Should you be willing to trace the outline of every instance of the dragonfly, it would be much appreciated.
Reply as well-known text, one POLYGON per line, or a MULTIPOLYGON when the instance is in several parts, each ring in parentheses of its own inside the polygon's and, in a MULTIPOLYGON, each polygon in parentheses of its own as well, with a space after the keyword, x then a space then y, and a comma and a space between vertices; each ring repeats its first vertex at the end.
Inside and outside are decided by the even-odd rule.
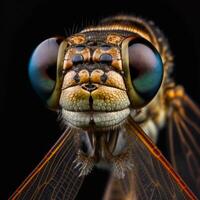
POLYGON ((65 37, 52 37, 39 44, 32 54, 29 65, 29 76, 33 87, 47 107, 53 111, 57 112, 61 123, 65 126, 65 131, 56 143, 39 164, 17 189, 9 199, 14 200, 71 200, 75 199, 86 176, 91 172, 94 167, 109 169, 110 175, 103 198, 105 200, 141 200, 160 199, 164 200, 181 199, 187 199, 194 200, 200 197, 200 129, 199 125, 200 111, 198 107, 186 93, 183 86, 176 84, 172 74, 174 66, 172 53, 167 39, 158 27, 151 21, 133 16, 123 15, 116 15, 102 20, 95 26, 87 27, 81 31, 65 37), (156 145, 159 133, 166 126, 169 143, 170 162, 166 159, 156 145))

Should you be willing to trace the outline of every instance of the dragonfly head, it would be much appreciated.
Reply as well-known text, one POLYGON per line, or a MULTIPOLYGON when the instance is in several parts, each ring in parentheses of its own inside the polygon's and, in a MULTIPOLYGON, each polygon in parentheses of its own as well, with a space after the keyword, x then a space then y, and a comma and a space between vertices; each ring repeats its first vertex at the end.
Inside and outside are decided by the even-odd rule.
POLYGON ((38 93, 45 101, 50 109, 61 110, 63 119, 69 125, 80 128, 88 128, 92 126, 99 129, 118 126, 125 120, 130 113, 130 109, 140 109, 150 102, 159 90, 163 77, 163 67, 161 58, 158 52, 151 43, 135 34, 130 36, 126 36, 108 31, 94 31, 90 30, 76 34, 66 39, 54 38, 45 41, 38 46, 32 56, 29 68, 30 79, 34 87, 38 93), (49 73, 54 72, 54 77, 49 73))

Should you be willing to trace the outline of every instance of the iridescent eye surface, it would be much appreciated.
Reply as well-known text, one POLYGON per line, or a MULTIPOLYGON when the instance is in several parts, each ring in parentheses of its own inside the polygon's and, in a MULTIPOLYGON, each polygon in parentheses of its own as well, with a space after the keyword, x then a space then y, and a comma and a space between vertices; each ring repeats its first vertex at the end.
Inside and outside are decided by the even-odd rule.
POLYGON ((138 41, 134 41, 129 43, 128 51, 129 53, 129 67, 132 85, 139 96, 146 101, 148 101, 152 99, 155 95, 159 89, 162 81, 163 75, 163 66, 161 58, 158 52, 153 46, 152 44, 145 40, 140 40, 138 41))
POLYGON ((55 85, 56 69, 57 59, 59 46, 62 40, 63 39, 59 38, 55 37, 56 38, 51 38, 46 40, 39 44, 33 53, 29 64, 29 77, 32 85, 35 90, 42 99, 45 100, 49 97, 53 90, 55 85))

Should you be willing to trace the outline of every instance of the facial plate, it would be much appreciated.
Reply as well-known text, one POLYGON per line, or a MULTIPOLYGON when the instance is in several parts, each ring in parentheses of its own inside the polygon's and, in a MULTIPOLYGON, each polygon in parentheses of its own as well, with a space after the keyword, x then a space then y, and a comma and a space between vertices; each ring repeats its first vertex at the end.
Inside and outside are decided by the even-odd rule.
POLYGON ((98 46, 89 46, 82 44, 82 48, 80 50, 79 46, 74 46, 69 48, 65 55, 64 69, 66 72, 62 86, 62 90, 60 98, 60 106, 62 110, 63 117, 66 122, 74 126, 81 127, 89 127, 93 123, 96 127, 111 126, 115 126, 124 120, 129 113, 129 108, 130 102, 126 92, 126 88, 124 82, 121 72, 122 68, 121 63, 121 57, 119 48, 117 46, 106 44, 98 46), (84 59, 83 63, 73 63, 73 57, 78 54, 81 55, 84 59), (106 55, 110 55, 109 60, 108 59, 103 62, 101 58, 106 55))

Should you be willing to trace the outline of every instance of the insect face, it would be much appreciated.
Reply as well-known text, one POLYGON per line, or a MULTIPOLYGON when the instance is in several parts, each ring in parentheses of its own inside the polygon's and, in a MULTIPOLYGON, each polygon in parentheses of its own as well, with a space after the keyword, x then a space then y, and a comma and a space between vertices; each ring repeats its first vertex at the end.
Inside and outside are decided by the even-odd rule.
POLYGON ((80 41, 74 37, 68 39, 71 44, 67 50, 64 59, 63 69, 64 71, 64 76, 59 104, 62 109, 62 114, 64 119, 73 126, 78 127, 86 128, 93 125, 97 128, 103 128, 112 127, 120 124, 128 116, 130 112, 129 108, 130 104, 122 74, 122 65, 120 49, 117 45, 112 45, 103 41, 93 41, 91 40, 82 44, 74 44, 74 41, 80 41))
POLYGON ((136 35, 129 37, 102 32, 94 33, 74 35, 64 40, 59 47, 58 39, 54 38, 45 41, 37 47, 32 57, 30 67, 30 76, 34 87, 47 103, 49 108, 54 109, 60 109, 65 122, 69 125, 81 128, 87 128, 92 125, 96 128, 112 128, 121 124, 127 117, 130 113, 130 107, 137 109, 142 107, 149 103, 155 95, 160 87, 163 75, 163 70, 162 61, 157 51, 150 42, 136 35), (52 67, 57 65, 56 81, 53 81, 48 73, 52 67), (48 84, 45 83, 49 81, 49 87, 45 88, 48 84))

